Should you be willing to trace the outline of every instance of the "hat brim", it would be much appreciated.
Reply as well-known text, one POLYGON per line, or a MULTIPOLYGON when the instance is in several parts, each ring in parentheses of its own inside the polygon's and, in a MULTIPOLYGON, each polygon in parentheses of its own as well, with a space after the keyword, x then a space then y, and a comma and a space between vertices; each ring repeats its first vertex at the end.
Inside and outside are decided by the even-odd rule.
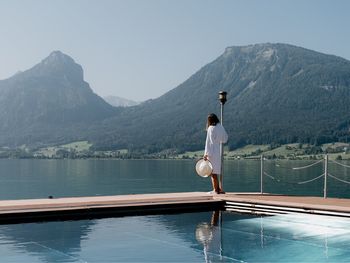
POLYGON ((202 177, 209 177, 212 173, 213 170, 212 165, 209 160, 207 160, 201 159, 197 161, 195 168, 198 175, 202 177), (208 171, 203 171, 203 165, 206 165, 208 169, 206 170, 208 171))

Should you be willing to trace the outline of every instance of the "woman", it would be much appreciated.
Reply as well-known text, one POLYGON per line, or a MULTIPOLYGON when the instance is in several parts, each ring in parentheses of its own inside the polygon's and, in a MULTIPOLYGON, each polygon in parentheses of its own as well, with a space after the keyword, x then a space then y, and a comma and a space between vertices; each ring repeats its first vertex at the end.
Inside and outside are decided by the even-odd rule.
POLYGON ((226 143, 228 139, 228 136, 224 128, 220 123, 218 117, 214 114, 209 114, 207 120, 207 134, 205 146, 204 156, 204 160, 209 160, 213 166, 213 170, 211 175, 211 179, 213 188, 213 193, 218 193, 216 194, 224 193, 220 187, 218 179, 218 175, 221 174, 221 156, 220 143, 226 143))

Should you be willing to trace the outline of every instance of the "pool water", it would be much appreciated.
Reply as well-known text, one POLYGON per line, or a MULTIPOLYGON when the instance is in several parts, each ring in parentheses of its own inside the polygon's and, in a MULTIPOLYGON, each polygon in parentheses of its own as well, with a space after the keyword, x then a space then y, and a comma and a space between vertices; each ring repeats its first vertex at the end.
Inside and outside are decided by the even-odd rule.
POLYGON ((0 252, 1 262, 349 262, 350 256, 350 220, 341 218, 309 215, 283 215, 264 217, 237 214, 228 212, 211 211, 209 212, 110 218, 89 220, 66 221, 0 225, 0 252))

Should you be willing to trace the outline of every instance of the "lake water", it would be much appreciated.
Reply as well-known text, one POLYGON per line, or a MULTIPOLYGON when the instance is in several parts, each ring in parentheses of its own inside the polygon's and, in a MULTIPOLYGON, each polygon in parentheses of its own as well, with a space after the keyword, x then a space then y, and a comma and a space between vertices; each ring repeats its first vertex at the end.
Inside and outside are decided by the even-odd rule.
MULTIPOLYGON (((175 192, 198 191, 211 191, 210 179, 197 176, 194 169, 195 161, 191 160, 52 160, 0 159, 0 200, 13 199, 46 198, 50 195, 56 197, 87 196, 175 192)), ((323 173, 323 162, 306 169, 295 170, 291 168, 306 166, 317 161, 268 161, 264 162, 265 171, 269 176, 264 176, 264 192, 294 195, 304 195, 323 196, 323 178, 304 184, 297 184, 312 179, 323 173)), ((224 187, 226 192, 255 192, 260 191, 260 161, 254 160, 224 161, 224 187)), ((328 197, 350 197, 350 185, 338 181, 332 178, 328 178, 328 197)), ((343 180, 350 181, 350 169, 333 163, 329 163, 329 173, 343 180)), ((350 165, 349 161, 342 164, 350 165)))

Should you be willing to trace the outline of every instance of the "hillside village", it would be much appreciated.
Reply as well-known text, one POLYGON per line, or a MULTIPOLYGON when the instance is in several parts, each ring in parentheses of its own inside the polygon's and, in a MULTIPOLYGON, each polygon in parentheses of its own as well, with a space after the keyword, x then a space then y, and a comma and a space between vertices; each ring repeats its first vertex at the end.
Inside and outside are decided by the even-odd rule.
MULTIPOLYGON (((81 141, 68 144, 41 148, 33 151, 25 147, 14 150, 4 148, 0 148, 0 158, 21 158, 44 159, 84 159, 88 158, 107 159, 111 158, 114 159, 200 159, 203 155, 203 151, 187 152, 180 153, 176 151, 172 151, 168 150, 152 154, 143 154, 139 152, 133 152, 126 149, 103 151, 93 150, 92 144, 85 141, 81 141)), ((345 160, 350 160, 350 144, 338 142, 325 144, 318 146, 297 143, 293 144, 277 145, 248 145, 241 148, 229 151, 226 146, 224 156, 228 160, 253 159, 260 158, 261 155, 269 159, 282 159, 297 160, 320 159, 326 154, 330 155, 330 159, 345 160)))

